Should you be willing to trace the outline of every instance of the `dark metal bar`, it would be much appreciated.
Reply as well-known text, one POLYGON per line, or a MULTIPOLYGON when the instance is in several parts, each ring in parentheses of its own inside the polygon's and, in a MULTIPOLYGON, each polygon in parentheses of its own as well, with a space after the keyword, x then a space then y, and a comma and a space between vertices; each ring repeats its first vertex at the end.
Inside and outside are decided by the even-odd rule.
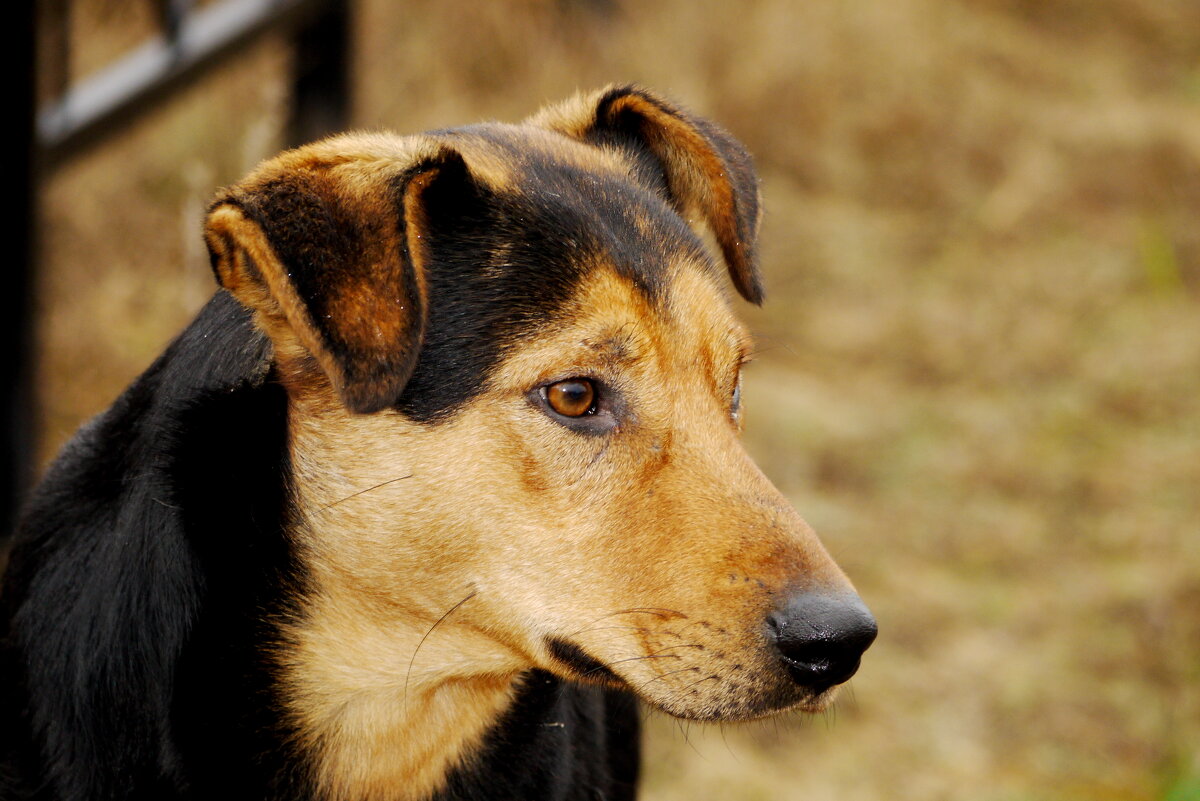
POLYGON ((35 52, 37 47, 36 29, 39 24, 45 29, 45 51, 38 64, 40 77, 45 79, 46 85, 39 87, 31 74, 30 80, 34 82, 35 92, 48 90, 54 97, 64 94, 70 86, 72 68, 71 64, 72 56, 70 44, 71 10, 71 0, 43 0, 35 5, 35 52), (37 14, 41 13, 40 24, 37 14))
POLYGON ((191 11, 195 0, 158 0, 160 25, 167 40, 173 44, 178 41, 183 24, 191 11))
POLYGON ((42 167, 52 168, 71 155, 96 142, 147 107, 163 99, 182 86, 202 76, 209 69, 262 34, 304 24, 327 6, 343 6, 340 2, 327 3, 320 0, 224 0, 194 12, 179 21, 175 39, 160 35, 108 68, 79 83, 38 115, 37 130, 42 167))
POLYGON ((294 39, 293 56, 293 94, 286 134, 288 145, 296 146, 344 128, 350 117, 350 22, 348 4, 343 2, 330 2, 297 29, 294 39))
POLYGON ((5 161, 6 184, 17 201, 17 212, 4 217, 12 259, 0 301, 0 322, 9 347, 0 350, 0 367, 8 381, 8 392, 0 392, 0 527, 0 545, 15 518, 31 477, 34 436, 32 300, 37 231, 36 187, 41 174, 98 142, 266 33, 292 33, 296 50, 293 62, 294 98, 286 136, 295 144, 344 127, 350 110, 349 0, 222 0, 196 11, 195 0, 158 0, 162 34, 95 75, 70 86, 70 0, 44 0, 49 88, 58 98, 39 111, 37 107, 37 19, 34 1, 16 2, 8 21, 7 74, 25 78, 13 82, 10 106, 19 112, 17 152, 27 155, 5 161))
POLYGON ((35 149, 36 80, 35 15, 33 2, 14 3, 6 22, 9 43, 4 56, 8 64, 5 74, 12 76, 8 101, 18 114, 13 126, 17 140, 13 148, 18 156, 4 161, 5 183, 16 207, 3 217, 9 251, 3 291, 0 295, 0 324, 6 346, 0 350, 0 368, 8 385, 0 397, 0 523, 4 534, 11 530, 30 480, 34 420, 32 397, 32 279, 36 250, 35 163, 33 157, 35 149))

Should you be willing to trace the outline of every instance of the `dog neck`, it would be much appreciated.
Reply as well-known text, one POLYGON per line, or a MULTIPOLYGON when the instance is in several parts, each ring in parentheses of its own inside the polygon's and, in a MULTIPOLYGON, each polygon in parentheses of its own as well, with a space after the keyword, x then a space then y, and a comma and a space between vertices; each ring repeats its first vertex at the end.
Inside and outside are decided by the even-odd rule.
POLYGON ((487 732, 511 705, 516 691, 516 674, 434 678, 428 669, 406 684, 397 676, 406 672, 404 653, 416 651, 420 640, 406 635, 388 643, 372 643, 369 636, 347 644, 341 633, 333 640, 327 627, 338 617, 319 613, 299 634, 285 687, 292 717, 303 747, 314 759, 314 778, 327 799, 389 799, 404 801, 428 798, 440 790, 451 770, 468 763, 487 732), (373 663, 386 651, 400 663, 382 666, 373 663))
POLYGON ((520 675, 516 660, 500 652, 484 636, 451 622, 453 610, 434 620, 410 610, 379 607, 378 600, 355 586, 354 577, 318 564, 310 578, 318 588, 299 621, 285 630, 283 693, 290 720, 304 750, 314 757, 316 782, 330 799, 423 799, 438 791, 453 768, 469 762, 488 731, 512 704, 520 675))
POLYGON ((469 621, 476 589, 457 576, 458 584, 430 578, 429 556, 416 547, 433 533, 406 529, 405 513, 417 484, 397 479, 407 475, 402 448, 395 447, 395 421, 380 420, 381 415, 349 415, 327 391, 295 393, 289 423, 297 507, 309 510, 292 534, 297 546, 305 551, 308 572, 304 612, 283 631, 285 675, 282 684, 290 720, 304 748, 315 757, 317 782, 329 799, 423 799, 438 791, 453 768, 468 762, 487 732, 513 703, 520 675, 530 665, 527 659, 488 636, 469 621), (390 426, 391 438, 379 426, 390 426))

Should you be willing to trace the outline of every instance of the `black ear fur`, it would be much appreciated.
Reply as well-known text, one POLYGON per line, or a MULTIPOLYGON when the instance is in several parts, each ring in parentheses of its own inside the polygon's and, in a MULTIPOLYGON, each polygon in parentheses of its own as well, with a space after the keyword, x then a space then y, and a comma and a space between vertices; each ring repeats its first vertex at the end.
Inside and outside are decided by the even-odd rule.
POLYGON ((535 122, 596 145, 622 147, 644 166, 647 154, 657 169, 669 200, 687 221, 699 216, 706 222, 723 254, 735 286, 744 298, 759 305, 765 296, 757 263, 756 244, 761 212, 757 179, 750 156, 741 144, 726 131, 710 121, 693 116, 678 107, 636 86, 609 88, 595 99, 591 119, 571 119, 571 111, 545 114, 535 118, 535 122))
POLYGON ((398 163, 381 170, 348 163, 292 160, 225 193, 212 204, 205 232, 216 277, 245 305, 272 320, 282 320, 327 375, 348 410, 367 414, 393 405, 416 366, 427 317, 425 217, 422 194, 440 170, 466 171, 460 155, 446 148, 408 164, 398 163))

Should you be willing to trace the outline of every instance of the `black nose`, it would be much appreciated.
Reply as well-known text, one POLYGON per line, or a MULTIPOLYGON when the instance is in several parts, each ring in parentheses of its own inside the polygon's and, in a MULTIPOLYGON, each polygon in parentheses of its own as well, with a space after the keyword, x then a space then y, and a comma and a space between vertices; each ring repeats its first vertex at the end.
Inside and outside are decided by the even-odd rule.
POLYGON ((826 595, 806 593, 791 598, 782 609, 772 612, 768 617, 768 633, 781 654, 782 660, 793 680, 817 693, 848 680, 858 669, 862 655, 878 635, 876 622, 861 600, 855 595, 826 595))

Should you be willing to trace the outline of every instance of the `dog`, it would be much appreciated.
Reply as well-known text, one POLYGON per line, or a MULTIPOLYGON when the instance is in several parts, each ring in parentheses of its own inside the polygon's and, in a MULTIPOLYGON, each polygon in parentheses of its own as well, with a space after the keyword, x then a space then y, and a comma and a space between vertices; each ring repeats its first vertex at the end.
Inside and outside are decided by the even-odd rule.
POLYGON ((748 302, 763 300, 755 249, 760 213, 757 179, 745 149, 721 128, 640 87, 610 87, 543 110, 519 125, 485 124, 406 137, 375 133, 343 134, 279 155, 216 197, 204 233, 220 289, 189 326, 108 410, 84 426, 47 471, 21 521, 0 597, 0 799, 50 801, 213 799, 380 801, 427 799, 630 799, 637 793, 639 703, 689 721, 732 721, 825 707, 877 635, 874 619, 808 526, 754 465, 741 446, 741 368, 751 355, 750 337, 733 315, 725 275, 748 302))

